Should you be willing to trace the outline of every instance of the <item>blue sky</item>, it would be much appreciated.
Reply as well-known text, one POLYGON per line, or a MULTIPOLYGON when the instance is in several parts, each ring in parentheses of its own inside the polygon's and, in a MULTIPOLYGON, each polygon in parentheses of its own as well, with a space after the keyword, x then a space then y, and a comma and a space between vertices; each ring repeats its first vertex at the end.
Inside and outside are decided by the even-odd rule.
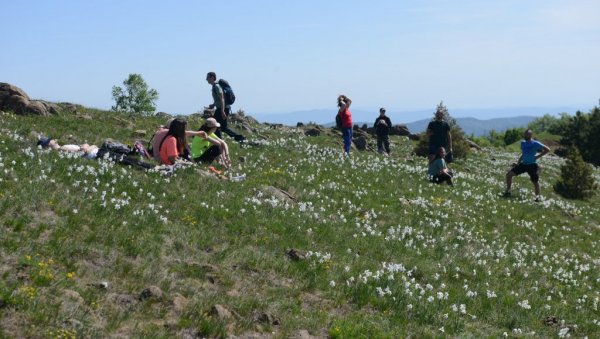
POLYGON ((104 0, 8 1, 2 2, 4 31, 0 59, 0 81, 17 85, 34 98, 81 103, 87 106, 108 109, 112 104, 111 87, 120 84, 131 73, 141 73, 149 86, 159 91, 158 111, 183 114, 192 113, 211 103, 210 89, 204 79, 206 72, 211 71, 230 81, 237 95, 236 107, 251 113, 287 112, 335 107, 335 97, 342 92, 352 98, 357 109, 374 109, 384 105, 390 110, 434 109, 441 99, 451 109, 533 106, 575 106, 588 109, 597 104, 600 96, 600 0, 469 1, 465 0, 384 1, 269 1, 156 1, 104 0))

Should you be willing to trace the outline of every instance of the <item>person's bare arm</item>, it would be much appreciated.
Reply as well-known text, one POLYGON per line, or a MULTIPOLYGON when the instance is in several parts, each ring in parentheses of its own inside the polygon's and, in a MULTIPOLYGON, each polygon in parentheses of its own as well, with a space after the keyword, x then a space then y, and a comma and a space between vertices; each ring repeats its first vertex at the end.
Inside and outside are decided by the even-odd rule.
POLYGON ((185 131, 186 137, 196 136, 200 136, 204 138, 206 138, 206 132, 202 131, 191 131, 187 130, 185 131))
POLYGON ((537 154, 535 158, 538 159, 550 152, 550 150, 547 146, 543 145, 543 148, 540 153, 537 154))
POLYGON ((349 108, 352 102, 352 100, 348 97, 344 95, 345 96, 343 96, 346 107, 347 108, 349 108))

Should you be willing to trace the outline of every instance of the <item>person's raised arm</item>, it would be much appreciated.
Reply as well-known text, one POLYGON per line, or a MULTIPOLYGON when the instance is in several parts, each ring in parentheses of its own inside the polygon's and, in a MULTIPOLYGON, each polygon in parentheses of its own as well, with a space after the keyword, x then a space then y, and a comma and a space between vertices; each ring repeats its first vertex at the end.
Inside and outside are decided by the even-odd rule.
POLYGON ((205 139, 207 138, 206 132, 202 131, 193 131, 187 130, 185 131, 186 137, 197 136, 199 136, 205 139))
POLYGON ((348 97, 344 95, 343 97, 344 99, 345 105, 346 103, 346 108, 349 108, 352 102, 352 100, 348 97))
POLYGON ((549 146, 548 148, 546 145, 543 145, 543 147, 541 151, 537 154, 535 158, 538 159, 550 152, 549 146))

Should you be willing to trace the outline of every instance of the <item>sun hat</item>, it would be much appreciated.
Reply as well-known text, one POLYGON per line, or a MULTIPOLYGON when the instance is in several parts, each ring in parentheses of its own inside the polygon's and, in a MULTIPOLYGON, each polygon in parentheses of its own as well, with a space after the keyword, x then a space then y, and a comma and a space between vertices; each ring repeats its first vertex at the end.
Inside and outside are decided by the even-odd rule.
POLYGON ((221 126, 220 123, 217 122, 216 119, 212 118, 208 118, 205 120, 205 124, 209 127, 219 127, 221 126))

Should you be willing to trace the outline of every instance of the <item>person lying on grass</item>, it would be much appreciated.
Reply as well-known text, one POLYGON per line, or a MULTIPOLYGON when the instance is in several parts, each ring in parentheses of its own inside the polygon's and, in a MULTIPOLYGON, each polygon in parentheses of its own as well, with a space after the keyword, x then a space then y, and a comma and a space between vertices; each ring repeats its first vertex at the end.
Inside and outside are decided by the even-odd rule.
POLYGON ((444 159, 446 155, 445 147, 439 147, 436 154, 434 159, 429 163, 428 172, 429 177, 431 182, 439 184, 445 182, 447 182, 448 185, 453 186, 453 172, 448 168, 446 163, 444 159))
POLYGON ((37 145, 43 148, 48 148, 65 152, 76 153, 82 153, 85 158, 95 159, 99 149, 97 145, 90 145, 86 143, 81 145, 72 144, 62 145, 62 146, 54 139, 50 137, 40 137, 38 140, 37 145))
POLYGON ((214 118, 208 118, 200 128, 199 131, 205 132, 204 135, 200 135, 193 138, 191 149, 191 156, 194 161, 206 164, 210 164, 216 160, 228 170, 231 166, 228 147, 227 143, 216 135, 216 132, 220 125, 214 118))

